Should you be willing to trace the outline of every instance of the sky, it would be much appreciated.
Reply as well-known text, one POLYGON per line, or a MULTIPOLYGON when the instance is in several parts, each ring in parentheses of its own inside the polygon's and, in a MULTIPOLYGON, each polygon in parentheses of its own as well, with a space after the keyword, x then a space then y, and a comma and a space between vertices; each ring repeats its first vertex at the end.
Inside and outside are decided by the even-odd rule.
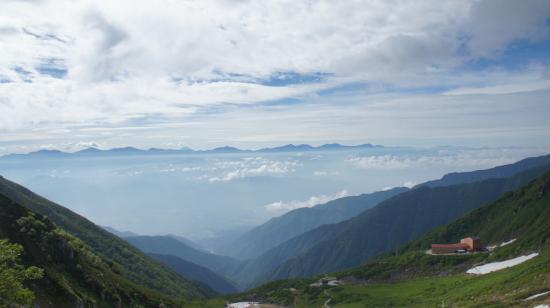
POLYGON ((175 148, 186 146, 201 149, 227 145, 250 148, 296 143, 320 144, 329 142, 419 146, 453 145, 474 146, 550 146, 550 0, 413 1, 174 1, 2 0, 0 4, 0 154, 31 151, 44 148, 75 150, 90 146, 108 148, 125 146, 175 148))

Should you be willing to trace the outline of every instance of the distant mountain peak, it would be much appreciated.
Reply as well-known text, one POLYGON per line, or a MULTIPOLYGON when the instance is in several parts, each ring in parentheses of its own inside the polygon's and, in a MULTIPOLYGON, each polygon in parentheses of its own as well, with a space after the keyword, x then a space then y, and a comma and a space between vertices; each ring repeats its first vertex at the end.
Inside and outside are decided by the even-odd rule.
POLYGON ((134 147, 128 146, 126 147, 124 147, 114 148, 109 151, 118 152, 142 152, 143 150, 138 149, 134 147))
POLYGON ((93 147, 90 147, 86 148, 76 152, 74 153, 94 153, 103 152, 103 150, 93 147))
POLYGON ((352 145, 344 145, 337 143, 330 143, 318 146, 314 146, 307 144, 288 144, 280 146, 255 150, 240 149, 233 146, 224 146, 206 150, 194 150, 188 147, 183 147, 179 149, 174 149, 150 148, 145 150, 130 146, 107 149, 101 149, 94 147, 90 147, 71 153, 58 150, 52 150, 46 149, 24 154, 10 154, 0 157, 1 158, 23 158, 29 156, 67 156, 90 155, 119 155, 130 154, 134 155, 139 154, 163 154, 206 153, 250 153, 254 152, 261 153, 291 152, 312 151, 335 150, 374 148, 379 148, 383 146, 370 144, 352 145))
POLYGON ((212 149, 213 151, 220 150, 241 150, 237 148, 232 146, 222 146, 224 147, 219 147, 212 149))

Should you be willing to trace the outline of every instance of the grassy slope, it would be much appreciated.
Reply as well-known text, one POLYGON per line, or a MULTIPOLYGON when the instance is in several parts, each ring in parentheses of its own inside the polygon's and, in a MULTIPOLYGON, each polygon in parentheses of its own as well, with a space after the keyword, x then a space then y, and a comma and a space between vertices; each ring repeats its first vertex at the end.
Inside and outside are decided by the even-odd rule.
POLYGON ((481 276, 469 276, 465 274, 460 274, 444 277, 421 278, 393 284, 386 284, 347 286, 333 289, 328 291, 333 298, 332 304, 338 307, 359 307, 400 306, 415 307, 438 306, 442 304, 463 307, 486 307, 521 306, 526 305, 522 300, 531 295, 547 291, 550 284, 550 250, 546 249, 541 256, 530 261, 512 268, 481 276))
MULTIPOLYGON (((246 293, 225 298, 230 301, 245 300, 260 300, 301 307, 321 306, 331 296, 331 306, 340 307, 369 307, 402 306, 419 307, 449 305, 463 307, 495 306, 525 306, 524 298, 550 289, 550 172, 512 193, 507 193, 498 201, 473 211, 447 225, 434 230, 400 249, 401 253, 396 256, 383 256, 361 267, 333 274, 350 282, 346 285, 324 289, 308 287, 315 278, 274 281, 246 293), (492 253, 481 253, 452 256, 431 256, 424 253, 432 241, 453 241, 469 235, 480 235, 485 243, 494 244, 517 237, 517 242, 498 248, 492 253), (476 264, 507 259, 532 252, 542 253, 538 257, 515 267, 480 276, 472 276, 465 274, 465 270, 476 264), (298 289, 294 292, 289 291, 290 287, 298 289)), ((549 296, 529 302, 530 305, 550 300, 549 296)))
POLYGON ((125 241, 108 232, 81 216, 32 192, 25 188, 0 176, 0 193, 34 212, 46 217, 67 232, 83 241, 98 255, 102 258, 112 271, 135 283, 171 296, 190 297, 201 296, 201 288, 183 278, 178 274, 145 254, 125 241))

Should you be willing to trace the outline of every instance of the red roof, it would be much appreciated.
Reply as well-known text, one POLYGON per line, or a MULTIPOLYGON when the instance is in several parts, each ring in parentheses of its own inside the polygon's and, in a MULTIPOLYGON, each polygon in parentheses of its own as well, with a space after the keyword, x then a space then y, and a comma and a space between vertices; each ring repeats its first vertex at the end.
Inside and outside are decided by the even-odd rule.
POLYGON ((469 245, 464 243, 456 243, 454 244, 431 244, 432 248, 449 249, 457 249, 455 250, 464 249, 468 249, 469 247, 469 245))

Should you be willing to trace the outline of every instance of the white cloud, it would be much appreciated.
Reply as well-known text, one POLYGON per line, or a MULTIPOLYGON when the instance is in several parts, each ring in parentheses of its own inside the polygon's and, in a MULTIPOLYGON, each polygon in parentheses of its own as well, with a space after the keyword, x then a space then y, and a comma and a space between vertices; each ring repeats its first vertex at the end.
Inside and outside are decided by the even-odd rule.
POLYGON ((543 80, 539 81, 503 84, 494 86, 473 88, 460 88, 448 91, 444 94, 451 95, 468 95, 479 94, 492 95, 505 94, 537 91, 541 90, 550 89, 550 80, 543 80))
POLYGON ((411 166, 411 159, 404 157, 399 157, 392 155, 382 155, 380 156, 370 156, 356 157, 348 159, 347 161, 353 164, 356 168, 363 169, 399 169, 406 168, 411 166))
MULTIPOLYGON (((440 166, 461 166, 474 169, 507 164, 529 156, 537 155, 533 153, 547 154, 550 149, 542 147, 538 148, 503 147, 499 148, 461 148, 452 147, 448 148, 441 148, 434 153, 428 154, 416 153, 418 154, 403 154, 399 155, 391 154, 383 155, 361 156, 353 157, 345 160, 355 168, 369 170, 387 170, 413 168, 420 168, 440 166)), ((408 187, 414 186, 415 183, 408 181, 402 185, 408 187)))
POLYGON ((403 186, 408 188, 412 188, 415 184, 414 182, 410 181, 405 181, 407 182, 403 183, 403 186))
POLYGON ((329 195, 311 196, 309 199, 301 201, 294 200, 287 202, 279 201, 268 204, 263 207, 269 211, 288 211, 300 208, 308 207, 312 207, 317 205, 326 203, 333 200, 347 196, 348 196, 348 193, 345 189, 333 195, 329 195))
POLYGON ((314 171, 313 174, 315 176, 323 177, 324 176, 332 176, 339 175, 339 172, 335 171, 314 171))
MULTIPOLYGON (((411 181, 406 181, 400 186, 403 187, 411 188, 415 186, 415 183, 411 181)), ((387 186, 380 189, 383 191, 387 191, 392 189, 396 187, 394 186, 387 186)))
POLYGON ((275 161, 258 157, 256 158, 245 158, 239 161, 223 161, 215 164, 222 169, 233 168, 233 170, 226 172, 220 176, 213 176, 208 179, 209 182, 223 182, 250 177, 267 176, 279 175, 294 172, 296 167, 300 166, 300 163, 293 161, 275 161))
MULTIPOLYGON (((107 128, 111 131, 89 131, 81 136, 93 139, 110 134, 122 140, 131 140, 128 132, 115 129, 143 124, 147 131, 157 130, 160 125, 189 125, 193 128, 205 123, 204 110, 225 113, 226 106, 245 105, 286 98, 298 98, 310 103, 318 100, 317 91, 356 82, 368 84, 369 91, 382 92, 401 87, 427 87, 437 85, 460 89, 448 94, 471 94, 474 87, 479 87, 475 93, 506 93, 547 88, 547 69, 544 65, 533 74, 529 68, 486 72, 455 72, 462 64, 480 59, 497 57, 511 43, 520 41, 537 42, 548 38, 549 32, 546 22, 550 14, 550 5, 545 0, 521 1, 396 1, 311 2, 243 1, 160 1, 156 2, 112 1, 3 1, 0 5, 0 128, 3 140, 42 139, 49 134, 35 129, 70 129, 69 133, 56 135, 71 139, 77 126, 107 128), (260 83, 276 75, 288 80, 289 73, 304 75, 327 73, 326 78, 317 82, 276 86, 260 83), (53 78, 44 68, 68 71, 63 78, 53 78), (529 80, 518 80, 504 76, 530 75, 529 80)), ((244 113, 253 113, 258 122, 273 120, 268 114, 286 109, 293 125, 289 129, 296 131, 309 124, 304 131, 319 131, 310 126, 337 118, 339 125, 333 124, 330 131, 344 136, 358 130, 345 128, 342 123, 368 122, 365 118, 380 112, 380 103, 390 112, 393 103, 376 96, 349 97, 344 94, 308 110, 309 114, 298 115, 295 106, 259 110, 244 106, 244 113), (338 102, 348 100, 368 105, 349 107, 338 102), (315 118, 317 109, 325 113, 323 118, 315 118), (317 121, 299 122, 305 116, 317 121)), ((245 136, 234 132, 242 124, 231 122, 219 139, 258 138, 263 136, 245 136)), ((423 97, 415 102, 420 109, 431 106, 423 97)), ((287 132, 294 140, 305 135, 287 132)), ((197 128, 190 133, 194 136, 204 133, 197 128)), ((277 125, 271 124, 264 129, 273 130, 277 125)), ((310 132, 309 140, 316 139, 310 132)), ((394 112, 400 118, 400 109, 394 112)))

